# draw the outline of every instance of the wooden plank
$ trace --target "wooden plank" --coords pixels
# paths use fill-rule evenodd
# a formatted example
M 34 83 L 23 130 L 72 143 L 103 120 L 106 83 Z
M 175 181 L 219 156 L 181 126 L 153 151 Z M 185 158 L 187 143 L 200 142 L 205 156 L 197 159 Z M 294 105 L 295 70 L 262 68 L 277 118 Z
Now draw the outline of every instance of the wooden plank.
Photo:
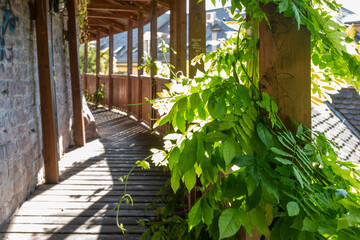
M 108 4 L 88 4 L 87 9 L 90 10 L 101 10 L 120 11 L 129 11 L 136 12 L 141 11 L 143 14 L 150 15 L 150 13 L 148 9 L 143 8 L 139 8 L 135 6 L 129 5 L 120 5 Z
M 85 41 L 84 46 L 84 68 L 83 72 L 84 76 L 84 83 L 85 85 L 84 87 L 87 91 L 88 89 L 88 83 L 87 79 L 88 67 L 88 43 L 89 42 Z
M 22 240 L 27 239 L 46 240 L 53 239 L 60 240 L 64 239 L 69 240 L 96 240 L 100 239 L 103 240 L 107 240 L 122 239 L 122 236 L 119 234 L 76 234 L 72 235 L 66 234 L 56 234 L 55 238 L 53 234 L 37 233 L 6 233 L 4 234 L 0 233 L 0 239 L 13 240 Z M 141 234 L 129 234 L 126 239 L 129 240 L 137 240 L 141 238 Z
M 187 4 L 186 1 L 181 0 L 177 0 L 176 8 L 177 14 L 176 12 L 177 23 L 176 32 L 177 42 L 177 46 L 175 49 L 177 53 L 176 56 L 176 63 L 175 68 L 176 72 L 181 71 L 185 77 L 186 75 L 187 77 L 187 66 L 186 62 L 187 58 L 187 19 L 186 8 Z
M 72 97 L 73 109 L 73 127 L 74 141 L 76 146 L 84 146 L 86 141 L 85 132 L 85 127 L 83 113 L 83 109 L 81 91 L 81 87 L 80 68 L 79 64 L 78 43 L 78 37 L 77 18 L 76 20 L 77 12 L 77 6 L 74 0 L 67 0 L 68 20 L 68 35 L 67 35 L 69 43 L 70 70 L 71 78 Z
M 127 99 L 127 103 L 130 104 L 131 104 L 132 94 L 132 83 L 130 75 L 132 75 L 133 71 L 133 23 L 130 21 L 129 20 L 128 26 L 127 43 L 128 47 L 127 56 L 127 68 L 128 80 Z M 132 109 L 130 105 L 128 105 L 127 108 L 129 114 L 131 113 L 131 109 Z
M 52 68 L 53 69 L 51 45 L 51 39 L 49 11 L 49 1 L 45 0 L 37 0 L 35 5 L 36 9 L 36 38 L 37 46 L 39 81 L 40 93 L 41 113 L 43 148 L 43 153 L 45 172 L 45 178 L 47 183 L 57 183 L 59 179 L 58 161 L 59 159 L 58 138 L 55 109 L 54 80 Z
M 299 31 L 296 20 L 292 21 L 280 14 L 276 13 L 276 6 L 271 4 L 263 5 L 263 9 L 266 13 L 272 30 L 269 29 L 268 23 L 264 21 L 260 23 L 260 85 L 261 91 L 269 93 L 275 100 L 279 108 L 279 116 L 285 124 L 290 130 L 295 131 L 295 127 L 289 118 L 294 118 L 298 123 L 302 123 L 311 128 L 311 82 L 310 73 L 311 69 L 310 64 L 310 35 L 305 26 L 301 26 Z
M 189 0 L 189 26 L 197 26 L 195 27 L 190 27 L 189 30 L 189 77 L 192 78 L 196 75 L 197 70 L 204 72 L 204 65 L 203 63 L 193 66 L 191 63 L 192 59 L 199 55 L 199 54 L 206 53 L 206 16 L 205 1 L 199 2 L 198 4 L 198 0 Z
M 141 103 L 145 100 L 142 99 L 143 92 L 142 91 L 142 80 L 141 78 L 143 74 L 143 70 L 142 68 L 140 69 L 139 67 L 143 64 L 144 50 L 144 24 L 144 18 L 143 13 L 139 12 L 138 14 L 138 82 L 137 80 L 138 86 L 138 90 L 137 103 Z M 142 106 L 138 106 L 138 120 L 140 121 L 142 118 Z
M 113 105 L 114 101 L 114 79 L 112 78 L 114 65 L 113 63 L 114 59 L 114 31 L 113 27 L 110 27 L 109 30 L 109 80 L 110 84 L 109 89 L 109 110 L 111 110 L 114 104 Z
M 177 50 L 177 6 L 177 1 L 175 0 L 170 0 L 170 48 L 176 50 Z M 177 57 L 174 51 L 170 50 L 170 64 L 174 66 L 177 66 L 176 59 L 177 61 Z M 177 77 L 172 74 L 171 77 L 172 78 Z M 176 72 L 176 69 L 174 69 L 172 70 Z
M 150 0 L 150 7 L 151 11 L 150 24 L 151 31 L 150 42 L 150 57 L 152 61 L 156 61 L 157 59 L 157 14 L 158 16 L 157 9 L 157 0 Z M 152 85 L 151 90 L 151 99 L 156 99 L 157 97 L 156 92 L 157 94 L 157 83 L 154 77 L 156 75 L 156 71 L 154 67 L 153 68 L 152 66 L 150 76 L 151 74 L 151 81 Z M 151 118 L 150 125 L 153 126 L 155 122 L 153 121 L 156 117 L 156 112 L 152 107 L 151 110 L 151 114 L 150 112 Z

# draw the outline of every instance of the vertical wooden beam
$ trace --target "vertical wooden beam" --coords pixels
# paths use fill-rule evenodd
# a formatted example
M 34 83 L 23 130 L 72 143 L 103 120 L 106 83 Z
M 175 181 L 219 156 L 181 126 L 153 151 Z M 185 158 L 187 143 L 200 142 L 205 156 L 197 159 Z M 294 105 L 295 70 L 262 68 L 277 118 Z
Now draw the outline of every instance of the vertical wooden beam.
M 127 53 L 127 69 L 128 75 L 132 75 L 133 73 L 133 22 L 131 21 L 129 21 L 128 26 L 127 42 L 128 46 Z
M 193 58 L 202 53 L 206 53 L 206 16 L 205 1 L 198 3 L 198 0 L 189 0 L 189 26 L 197 26 L 195 27 L 189 27 L 189 77 L 192 78 L 196 75 L 197 69 L 204 72 L 204 64 L 202 63 L 192 67 L 191 62 Z
M 150 4 L 151 12 L 150 22 L 151 26 L 150 25 L 151 30 L 150 49 L 150 56 L 152 61 L 155 61 L 157 58 L 157 4 L 158 0 L 150 0 Z M 152 66 L 151 71 L 152 91 L 152 99 L 156 99 L 157 87 L 157 83 L 154 77 L 156 75 L 156 71 Z M 156 112 L 152 107 L 151 110 L 151 118 L 153 119 L 151 122 L 151 126 L 153 126 L 154 122 L 154 120 L 156 117 Z
M 54 79 L 52 69 L 53 68 L 51 47 L 52 43 L 50 38 L 51 34 L 50 30 L 49 1 L 47 0 L 38 0 L 35 2 L 36 6 L 36 29 L 38 64 L 39 85 L 40 91 L 41 115 L 43 146 L 43 152 L 45 172 L 45 177 L 46 183 L 53 184 L 58 183 L 59 179 L 58 161 L 59 159 L 58 138 L 57 127 L 54 88 Z
M 88 71 L 88 44 L 87 40 L 84 44 L 84 83 L 85 85 L 84 87 L 87 91 L 88 89 L 87 73 Z
M 127 44 L 128 45 L 127 58 L 127 63 L 128 81 L 128 92 L 127 90 L 128 98 L 128 104 L 131 104 L 132 96 L 132 83 L 131 78 L 133 66 L 133 26 L 132 21 L 129 21 L 128 24 Z M 131 111 L 131 106 L 128 105 L 128 113 L 132 112 Z
M 143 14 L 144 13 L 140 12 L 138 14 L 138 67 L 140 67 L 141 66 L 143 62 L 144 45 L 144 29 L 143 31 L 144 23 L 144 19 Z M 143 74 L 143 69 L 138 68 L 138 99 L 138 103 L 139 103 L 143 102 L 142 95 L 142 82 L 141 78 Z M 138 119 L 140 120 L 142 115 L 142 105 L 138 106 Z
M 177 51 L 176 60 L 176 72 L 181 71 L 186 77 L 187 73 L 187 66 L 186 62 L 187 58 L 187 21 L 186 6 L 186 2 L 188 1 L 181 0 L 177 0 L 176 16 L 177 20 L 177 25 L 176 30 L 177 44 L 176 53 Z
M 177 16 L 176 18 L 177 10 L 177 1 L 175 0 L 170 0 L 170 48 L 176 51 L 177 49 Z M 175 72 L 176 70 L 177 62 L 176 64 L 177 57 L 174 51 L 170 50 L 170 64 L 174 66 L 176 68 L 172 70 Z M 171 78 L 177 77 L 171 75 Z
M 144 29 L 143 31 L 144 23 L 144 19 L 143 14 L 144 13 L 140 12 L 138 14 L 138 67 L 139 67 L 142 65 L 143 61 L 144 45 L 143 47 L 144 41 Z M 138 74 L 140 77 L 143 73 L 143 69 L 141 68 L 142 69 L 138 69 Z
M 100 65 L 100 31 L 99 27 L 96 31 L 96 90 L 98 89 L 100 85 L 99 81 Z
M 110 26 L 109 29 L 109 110 L 111 110 L 113 106 L 113 100 L 114 90 L 113 92 L 114 85 L 112 76 L 113 74 L 114 62 L 113 64 L 114 56 L 114 35 L 113 33 L 114 31 L 112 26 Z
M 84 146 L 86 141 L 85 134 L 85 127 L 83 115 L 83 111 L 81 91 L 81 82 L 79 62 L 78 47 L 78 39 L 77 18 L 76 20 L 77 12 L 77 6 L 74 0 L 67 0 L 68 20 L 68 35 L 67 35 L 69 43 L 70 70 L 71 76 L 72 97 L 73 109 L 73 115 L 74 121 L 73 125 L 74 137 L 74 141 L 76 146 Z
M 291 21 L 282 14 L 276 13 L 276 5 L 271 4 L 261 6 L 267 15 L 271 28 L 271 30 L 266 21 L 261 22 L 259 27 L 260 33 L 260 90 L 266 92 L 273 96 L 279 107 L 279 116 L 285 124 L 290 130 L 294 131 L 295 127 L 292 123 L 290 118 L 294 118 L 298 123 L 302 123 L 311 128 L 311 79 L 310 74 L 311 70 L 310 61 L 310 34 L 303 25 L 299 30 L 296 20 Z

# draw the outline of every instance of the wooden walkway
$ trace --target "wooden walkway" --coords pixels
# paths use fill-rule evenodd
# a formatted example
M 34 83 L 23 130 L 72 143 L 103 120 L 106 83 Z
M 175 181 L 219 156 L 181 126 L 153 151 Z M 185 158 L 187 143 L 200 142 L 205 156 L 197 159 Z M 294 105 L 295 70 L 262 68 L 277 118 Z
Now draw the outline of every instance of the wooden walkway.
M 124 185 L 118 178 L 128 173 L 136 161 L 143 159 L 150 154 L 149 149 L 154 146 L 161 146 L 160 139 L 150 133 L 147 128 L 126 116 L 99 109 L 94 112 L 101 138 L 88 143 L 85 147 L 74 150 L 66 154 L 60 162 L 61 178 L 60 184 L 39 186 L 24 204 L 19 209 L 9 224 L 0 230 L 0 239 L 19 239 L 23 240 L 32 239 L 79 239 L 83 240 L 102 239 L 124 239 L 123 235 L 116 225 L 116 213 L 111 211 L 117 204 L 124 192 Z M 120 212 L 120 220 L 126 229 L 131 229 L 139 219 L 153 217 L 153 212 L 144 213 L 144 208 L 155 199 L 159 189 L 163 186 L 168 176 L 162 169 L 154 168 L 145 171 L 137 168 L 129 178 L 128 189 L 134 200 L 134 207 L 122 205 Z M 140 239 L 143 229 L 137 229 L 125 239 Z

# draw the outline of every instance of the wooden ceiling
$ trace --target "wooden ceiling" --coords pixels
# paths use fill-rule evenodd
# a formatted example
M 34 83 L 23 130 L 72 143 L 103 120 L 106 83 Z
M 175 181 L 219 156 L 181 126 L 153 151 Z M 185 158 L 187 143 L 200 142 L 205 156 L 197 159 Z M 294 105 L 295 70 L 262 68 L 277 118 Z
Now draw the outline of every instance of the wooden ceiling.
M 150 0 L 91 0 L 87 7 L 88 12 L 89 40 L 95 40 L 97 31 L 100 33 L 100 38 L 108 36 L 110 28 L 112 25 L 114 34 L 128 30 L 130 24 L 134 28 L 138 28 L 138 17 L 142 12 L 144 24 L 150 23 Z M 169 0 L 157 0 L 158 2 L 157 12 L 159 16 L 163 14 L 169 10 Z

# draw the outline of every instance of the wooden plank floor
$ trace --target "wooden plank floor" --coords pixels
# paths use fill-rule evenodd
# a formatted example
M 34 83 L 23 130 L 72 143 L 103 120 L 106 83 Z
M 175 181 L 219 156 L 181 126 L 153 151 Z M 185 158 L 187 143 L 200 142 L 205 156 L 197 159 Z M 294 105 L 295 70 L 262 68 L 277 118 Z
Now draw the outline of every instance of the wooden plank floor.
M 0 230 L 0 239 L 19 239 L 23 240 L 30 239 L 79 239 L 83 240 L 104 239 L 123 239 L 124 237 L 116 225 L 116 213 L 111 211 L 117 204 L 124 192 L 124 185 L 118 178 L 128 173 L 136 161 L 143 159 L 150 154 L 149 148 L 156 146 L 161 146 L 160 138 L 153 134 L 145 127 L 128 117 L 104 110 L 99 109 L 94 112 L 101 138 L 88 143 L 85 147 L 74 150 L 66 154 L 60 161 L 61 181 L 58 185 L 45 185 L 39 186 L 24 204 L 20 208 L 9 223 Z M 120 212 L 120 220 L 126 229 L 134 227 L 139 219 L 153 217 L 153 211 L 144 212 L 145 207 L 156 198 L 158 191 L 169 177 L 161 168 L 154 168 L 147 170 L 135 169 L 128 182 L 128 192 L 133 196 L 134 206 L 122 205 Z M 127 239 L 140 239 L 141 233 L 145 230 L 140 228 L 131 233 Z

